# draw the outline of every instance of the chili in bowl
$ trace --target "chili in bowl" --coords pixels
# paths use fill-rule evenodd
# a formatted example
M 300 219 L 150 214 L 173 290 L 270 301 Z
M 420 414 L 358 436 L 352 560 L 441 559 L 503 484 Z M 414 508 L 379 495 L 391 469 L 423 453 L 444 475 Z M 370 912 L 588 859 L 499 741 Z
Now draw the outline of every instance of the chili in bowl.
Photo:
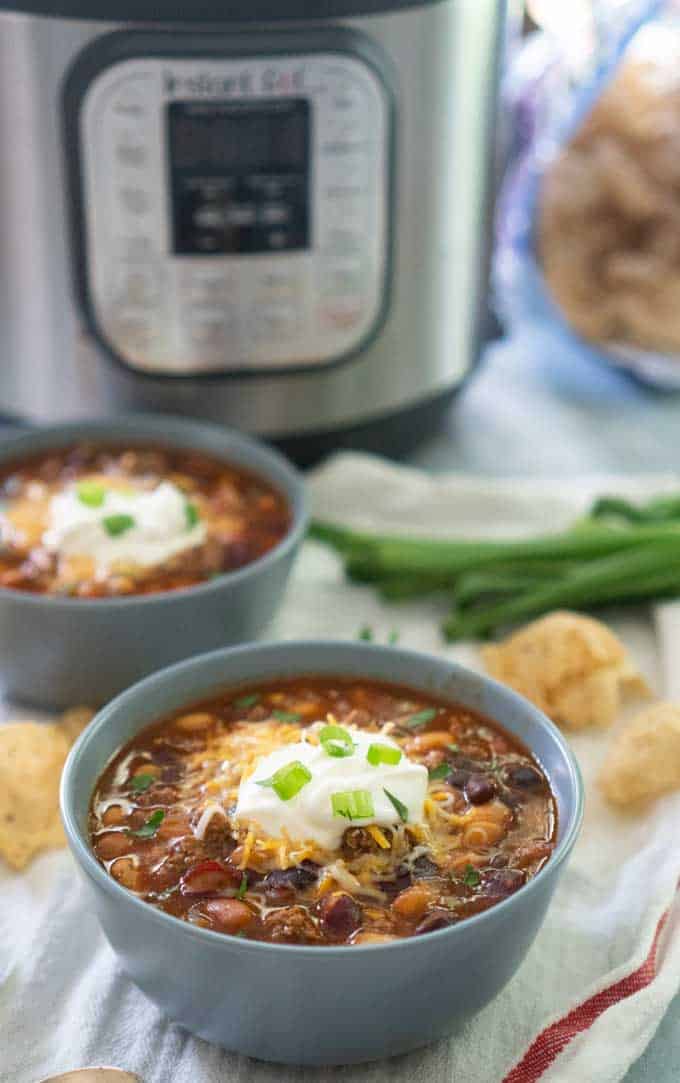
M 155 669 L 200 651 L 254 638 L 273 616 L 307 523 L 302 480 L 293 467 L 275 451 L 249 438 L 214 425 L 173 418 L 147 415 L 57 426 L 24 433 L 0 447 L 0 673 L 7 695 L 52 708 L 86 702 L 95 706 Z
M 489 1000 L 512 975 L 535 936 L 580 823 L 582 794 L 576 765 L 561 735 L 533 706 L 502 686 L 441 659 L 365 644 L 291 643 L 252 646 L 205 655 L 155 675 L 124 694 L 101 713 L 75 748 L 64 773 L 62 807 L 69 843 L 92 885 L 103 927 L 128 973 L 169 1015 L 197 1034 L 261 1059 L 301 1063 L 347 1063 L 406 1051 L 443 1035 Z

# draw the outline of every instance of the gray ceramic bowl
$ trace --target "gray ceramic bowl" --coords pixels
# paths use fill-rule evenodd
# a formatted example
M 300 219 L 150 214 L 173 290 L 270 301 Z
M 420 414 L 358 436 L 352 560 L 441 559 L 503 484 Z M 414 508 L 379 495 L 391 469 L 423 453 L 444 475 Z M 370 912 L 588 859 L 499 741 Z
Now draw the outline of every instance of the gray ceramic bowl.
M 0 588 L 0 681 L 8 697 L 51 708 L 102 704 L 132 683 L 162 667 L 203 651 L 250 640 L 260 633 L 277 610 L 295 554 L 308 526 L 302 477 L 279 453 L 245 436 L 219 426 L 159 415 L 140 415 L 97 421 L 86 421 L 37 429 L 13 438 L 0 446 L 0 469 L 8 462 L 68 445 L 79 440 L 144 443 L 201 451 L 249 469 L 264 477 L 288 498 L 292 513 L 291 530 L 275 548 L 255 562 L 196 587 L 150 595 L 103 599 L 70 599 Z
M 299 642 L 255 645 L 203 655 L 154 675 L 118 697 L 95 718 L 70 753 L 62 779 L 61 808 L 69 844 L 93 891 L 100 922 L 127 973 L 162 1010 L 193 1033 L 230 1049 L 262 1060 L 304 1064 L 342 1064 L 399 1054 L 447 1035 L 498 993 L 520 965 L 540 926 L 561 871 L 577 837 L 582 815 L 582 785 L 575 761 L 562 735 L 536 708 L 507 688 L 447 661 L 409 651 L 355 643 Z M 558 845 L 549 863 L 517 894 L 452 928 L 383 945 L 332 947 L 274 945 L 230 937 L 189 925 L 150 906 L 117 884 L 95 860 L 87 840 L 88 805 L 96 780 L 114 753 L 146 724 L 237 684 L 306 674 L 354 676 L 396 681 L 448 698 L 489 715 L 523 740 L 539 759 L 549 778 L 559 809 Z

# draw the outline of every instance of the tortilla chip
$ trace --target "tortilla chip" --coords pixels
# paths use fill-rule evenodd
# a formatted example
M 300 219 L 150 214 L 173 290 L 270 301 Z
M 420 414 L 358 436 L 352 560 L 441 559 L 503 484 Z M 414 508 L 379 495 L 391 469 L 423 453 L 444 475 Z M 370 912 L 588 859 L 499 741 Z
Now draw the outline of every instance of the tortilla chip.
M 607 727 L 613 723 L 620 709 L 622 693 L 648 694 L 647 684 L 632 664 L 623 645 L 605 625 L 595 619 L 567 611 L 557 611 L 531 623 L 500 644 L 484 647 L 481 652 L 489 674 L 519 692 L 534 703 L 558 724 L 566 728 L 579 729 L 589 726 Z
M 93 715 L 87 707 L 68 711 L 58 723 L 17 722 L 0 725 L 0 856 L 14 869 L 21 870 L 41 851 L 65 846 L 65 842 L 59 814 L 58 797 L 61 772 L 71 744 Z
M 611 743 L 599 777 L 599 784 L 610 803 L 627 806 L 649 801 L 663 793 L 680 788 L 680 706 L 661 701 L 639 714 Z

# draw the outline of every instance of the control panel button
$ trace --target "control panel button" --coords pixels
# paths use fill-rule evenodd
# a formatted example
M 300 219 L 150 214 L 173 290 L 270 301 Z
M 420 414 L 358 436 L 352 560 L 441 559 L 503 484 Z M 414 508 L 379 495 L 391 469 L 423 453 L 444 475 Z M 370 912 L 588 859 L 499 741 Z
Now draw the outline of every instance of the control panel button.
M 214 271 L 207 270 L 186 270 L 179 280 L 179 295 L 181 302 L 197 305 L 219 305 L 233 297 L 236 284 L 232 276 L 216 268 Z
M 125 268 L 118 276 L 115 289 L 115 299 L 117 304 L 147 306 L 153 304 L 159 297 L 159 284 L 155 273 L 149 269 L 141 267 Z
M 328 296 L 359 295 L 363 292 L 366 278 L 362 261 L 355 259 L 349 259 L 330 264 L 325 268 L 322 278 L 322 292 Z
M 284 304 L 263 304 L 253 309 L 251 321 L 251 327 L 254 334 L 260 339 L 268 339 L 274 342 L 295 337 L 298 331 L 299 311 L 296 306 Z
M 126 167 L 137 168 L 141 168 L 146 164 L 147 158 L 147 152 L 144 145 L 134 141 L 123 138 L 115 144 L 115 155 L 119 164 Z
M 118 193 L 120 202 L 123 208 L 127 211 L 135 215 L 144 215 L 150 206 L 150 194 L 141 188 L 131 187 L 120 188 Z
M 302 278 L 300 273 L 288 267 L 270 268 L 262 272 L 257 279 L 258 294 L 264 299 L 271 298 L 291 298 L 296 297 L 301 299 L 302 291 Z
M 125 350 L 136 352 L 146 352 L 152 347 L 157 337 L 157 333 L 155 323 L 152 318 L 141 313 L 133 312 L 129 313 L 123 310 L 113 324 L 113 328 L 116 341 L 120 342 Z
M 360 324 L 363 317 L 363 304 L 360 299 L 342 300 L 337 298 L 321 306 L 320 313 L 321 326 L 325 329 L 337 332 L 352 330 Z
M 270 203 L 266 203 L 260 209 L 260 222 L 265 225 L 278 225 L 289 222 L 291 217 L 291 208 L 284 204 Z

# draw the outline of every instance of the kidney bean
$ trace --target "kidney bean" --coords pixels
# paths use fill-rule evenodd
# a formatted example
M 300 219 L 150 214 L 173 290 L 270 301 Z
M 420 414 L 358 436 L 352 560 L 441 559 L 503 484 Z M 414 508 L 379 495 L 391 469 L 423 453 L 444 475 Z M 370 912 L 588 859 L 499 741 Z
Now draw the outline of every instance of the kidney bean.
M 214 893 L 240 884 L 242 876 L 238 871 L 224 866 L 213 860 L 206 860 L 187 870 L 182 877 L 180 883 L 180 890 L 183 895 L 189 896 Z
M 333 892 L 323 897 L 319 905 L 319 912 L 320 920 L 325 930 L 335 937 L 344 940 L 361 925 L 362 917 L 361 907 L 352 896 L 344 892 Z
M 492 800 L 496 792 L 496 786 L 493 780 L 486 775 L 478 774 L 472 774 L 466 782 L 464 789 L 465 795 L 471 804 L 478 805 L 486 803 Z
M 521 788 L 532 789 L 540 787 L 544 785 L 544 781 L 540 773 L 534 768 L 527 764 L 511 764 L 506 766 L 504 773 L 506 779 L 509 784 Z
M 415 930 L 415 934 L 418 935 L 447 927 L 453 923 L 453 914 L 449 911 L 442 909 L 434 909 L 420 921 Z
M 425 853 L 416 859 L 412 864 L 411 868 L 414 879 L 421 879 L 434 878 L 440 875 L 441 870 Z
M 461 790 L 464 790 L 468 781 L 471 776 L 471 772 L 465 769 L 454 767 L 447 777 L 446 782 L 451 786 Z
M 208 901 L 205 905 L 205 911 L 214 924 L 218 925 L 221 931 L 233 934 L 245 929 L 253 922 L 254 914 L 244 902 L 231 898 L 221 898 Z
M 318 866 L 311 862 L 306 861 L 297 866 L 282 870 L 273 870 L 266 875 L 261 886 L 269 901 L 282 903 L 293 899 L 297 892 L 309 886 L 318 879 Z
M 485 894 L 500 897 L 512 894 L 520 888 L 525 881 L 524 873 L 517 869 L 507 868 L 494 870 L 483 874 L 482 879 L 483 890 Z

